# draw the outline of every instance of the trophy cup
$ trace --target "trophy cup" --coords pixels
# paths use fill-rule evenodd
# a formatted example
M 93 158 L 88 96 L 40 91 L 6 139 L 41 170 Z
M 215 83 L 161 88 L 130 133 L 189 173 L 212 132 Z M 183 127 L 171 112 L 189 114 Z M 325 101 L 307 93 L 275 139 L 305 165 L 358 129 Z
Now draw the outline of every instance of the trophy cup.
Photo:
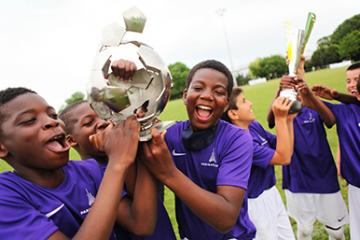
M 296 33 L 290 33 L 291 37 L 290 35 L 288 42 L 287 54 L 289 62 L 288 65 L 289 76 L 296 77 L 298 67 L 299 67 L 301 57 L 303 54 L 314 24 L 316 19 L 316 15 L 310 12 L 308 15 L 305 30 L 298 29 Z M 280 95 L 288 98 L 291 100 L 295 101 L 291 107 L 289 111 L 290 114 L 295 113 L 300 111 L 302 107 L 301 102 L 297 98 L 297 91 L 293 88 L 285 88 L 281 90 Z
M 172 84 L 171 74 L 159 55 L 148 45 L 137 40 L 126 41 L 123 39 L 127 32 L 133 32 L 142 33 L 146 22 L 146 18 L 142 12 L 135 7 L 124 12 L 123 16 L 126 28 L 125 29 L 116 23 L 114 23 L 104 28 L 103 33 L 103 38 L 100 49 L 97 53 L 90 77 L 89 85 L 87 90 L 89 103 L 99 117 L 117 123 L 125 119 L 129 116 L 135 114 L 141 124 L 140 141 L 148 141 L 151 137 L 150 130 L 152 127 L 163 128 L 169 122 L 164 123 L 159 121 L 157 117 L 163 110 L 170 97 L 170 91 Z M 133 62 L 137 65 L 137 70 L 130 81 L 120 81 L 111 71 L 111 61 L 120 59 L 125 59 Z

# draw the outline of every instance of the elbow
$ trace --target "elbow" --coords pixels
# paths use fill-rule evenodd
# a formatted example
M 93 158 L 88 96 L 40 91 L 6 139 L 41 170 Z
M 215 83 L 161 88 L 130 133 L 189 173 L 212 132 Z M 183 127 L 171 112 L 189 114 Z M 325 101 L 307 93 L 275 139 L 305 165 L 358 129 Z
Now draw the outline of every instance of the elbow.
M 144 222 L 141 224 L 139 224 L 132 229 L 132 233 L 136 235 L 137 236 L 142 237 L 146 237 L 150 236 L 154 233 L 155 229 L 155 224 L 145 224 Z
M 218 224 L 217 226 L 214 226 L 215 229 L 220 232 L 224 234 L 227 233 L 232 230 L 236 223 L 238 218 L 238 216 L 234 216 L 229 218 L 223 222 Z

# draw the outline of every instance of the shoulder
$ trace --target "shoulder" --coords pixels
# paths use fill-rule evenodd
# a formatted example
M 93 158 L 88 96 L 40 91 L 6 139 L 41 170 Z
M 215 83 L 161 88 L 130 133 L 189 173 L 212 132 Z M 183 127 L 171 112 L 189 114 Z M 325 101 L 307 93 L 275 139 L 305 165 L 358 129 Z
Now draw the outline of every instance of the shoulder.
M 169 145 L 169 143 L 170 143 L 179 141 L 181 134 L 184 129 L 188 128 L 189 124 L 189 121 L 178 121 L 169 128 L 166 131 L 165 139 Z
M 216 145 L 222 149 L 226 150 L 230 149 L 234 149 L 240 147 L 243 149 L 250 148 L 252 148 L 252 141 L 253 139 L 249 131 L 245 129 L 241 128 L 238 127 L 234 125 L 221 120 L 219 123 L 219 126 L 217 132 L 216 141 Z
M 85 160 L 75 160 L 69 161 L 66 167 L 65 166 L 65 171 L 69 172 L 70 174 L 75 175 L 81 178 L 89 178 L 94 179 L 98 181 L 102 179 L 102 173 L 101 168 L 98 163 L 95 159 L 89 159 Z

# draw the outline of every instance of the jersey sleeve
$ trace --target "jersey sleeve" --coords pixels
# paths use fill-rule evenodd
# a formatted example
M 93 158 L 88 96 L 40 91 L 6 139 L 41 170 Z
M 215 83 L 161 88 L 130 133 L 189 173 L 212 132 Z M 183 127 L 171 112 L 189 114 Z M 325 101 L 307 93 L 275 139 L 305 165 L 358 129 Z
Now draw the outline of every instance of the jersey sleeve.
M 260 145 L 259 143 L 255 142 L 254 141 L 253 147 L 254 151 L 253 156 L 253 160 L 252 164 L 259 167 L 264 168 L 268 167 L 269 166 L 275 152 L 275 150 L 265 145 Z
M 221 185 L 236 186 L 242 188 L 246 190 L 250 172 L 253 154 L 253 146 L 251 134 L 242 130 L 238 129 L 238 131 L 232 132 L 228 132 L 225 137 L 229 140 L 225 144 L 219 147 L 219 153 L 221 161 L 218 172 L 217 181 L 217 186 Z
M 0 239 L 46 239 L 58 230 L 57 226 L 49 219 L 42 213 L 29 203 L 22 196 L 14 190 L 5 186 L 0 183 L 0 211 L 1 215 L 0 220 Z

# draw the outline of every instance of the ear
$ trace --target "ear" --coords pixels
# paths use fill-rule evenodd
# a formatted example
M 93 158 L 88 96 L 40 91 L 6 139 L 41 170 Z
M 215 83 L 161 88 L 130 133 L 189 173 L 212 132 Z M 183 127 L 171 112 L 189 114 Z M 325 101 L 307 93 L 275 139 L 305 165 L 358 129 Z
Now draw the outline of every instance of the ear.
M 185 105 L 186 105 L 186 102 L 187 92 L 189 90 L 185 89 L 184 89 L 182 98 Z
M 228 116 L 231 120 L 232 121 L 236 119 L 237 117 L 236 111 L 232 109 L 227 112 Z
M 66 140 L 70 146 L 74 148 L 75 147 L 79 144 L 75 141 L 75 140 L 71 135 L 67 135 L 66 138 Z
M 0 142 L 0 158 L 4 158 L 3 159 L 8 155 L 8 151 L 4 144 Z

